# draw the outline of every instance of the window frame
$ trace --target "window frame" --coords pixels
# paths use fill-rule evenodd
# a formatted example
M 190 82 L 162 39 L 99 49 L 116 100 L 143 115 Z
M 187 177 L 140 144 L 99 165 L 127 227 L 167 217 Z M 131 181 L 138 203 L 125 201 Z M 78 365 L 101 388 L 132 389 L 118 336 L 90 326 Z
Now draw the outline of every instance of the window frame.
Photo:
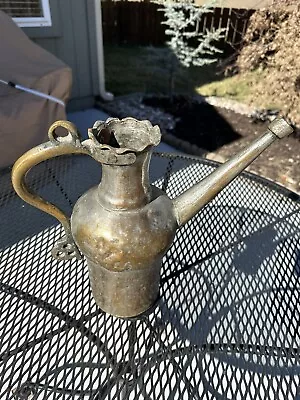
M 13 19 L 19 27 L 50 27 L 52 26 L 52 22 L 50 6 L 49 1 L 51 0 L 40 0 L 43 14 L 43 17 L 13 17 Z

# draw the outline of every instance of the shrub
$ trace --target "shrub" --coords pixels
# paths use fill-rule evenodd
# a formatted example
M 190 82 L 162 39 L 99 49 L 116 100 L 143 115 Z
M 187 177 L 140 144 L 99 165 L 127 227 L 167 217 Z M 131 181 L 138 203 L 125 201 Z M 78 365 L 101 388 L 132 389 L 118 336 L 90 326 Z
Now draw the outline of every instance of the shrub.
M 235 63 L 235 69 L 240 75 L 250 70 L 264 70 L 264 79 L 253 87 L 252 96 L 268 98 L 269 104 L 278 104 L 285 115 L 298 125 L 300 124 L 300 25 L 300 6 L 295 7 L 293 10 L 283 9 L 281 5 L 291 3 L 287 0 L 276 0 L 282 4 L 267 9 L 256 11 L 251 17 L 242 49 L 240 51 Z

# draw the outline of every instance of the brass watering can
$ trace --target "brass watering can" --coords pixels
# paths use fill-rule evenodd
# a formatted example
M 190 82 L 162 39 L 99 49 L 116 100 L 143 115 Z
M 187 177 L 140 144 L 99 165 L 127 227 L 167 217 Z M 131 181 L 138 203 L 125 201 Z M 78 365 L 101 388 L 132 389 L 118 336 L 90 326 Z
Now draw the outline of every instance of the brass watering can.
M 172 243 L 176 229 L 184 224 L 212 199 L 276 139 L 289 135 L 293 130 L 284 119 L 277 119 L 270 124 L 266 133 L 217 169 L 207 177 L 175 199 L 171 201 L 162 190 L 150 185 L 148 170 L 152 148 L 160 143 L 161 136 L 159 127 L 151 125 L 149 121 L 141 121 L 131 118 L 122 119 L 109 119 L 105 122 L 97 121 L 88 132 L 89 139 L 82 141 L 76 128 L 72 123 L 65 121 L 57 121 L 49 129 L 49 141 L 30 150 L 16 161 L 12 173 L 12 180 L 15 191 L 25 201 L 57 218 L 62 223 L 66 235 L 57 242 L 52 251 L 52 255 L 59 260 L 67 260 L 73 258 L 81 258 L 81 252 L 86 257 L 93 295 L 98 306 L 106 312 L 119 317 L 131 317 L 141 314 L 149 308 L 157 298 L 159 290 L 160 270 L 162 258 Z M 29 190 L 26 185 L 25 176 L 32 167 L 45 160 L 61 155 L 81 153 L 89 155 L 102 164 L 102 179 L 100 184 L 92 188 L 79 198 L 75 205 L 70 219 L 59 209 Z M 67 136 L 56 136 L 55 129 L 61 126 L 69 132 Z

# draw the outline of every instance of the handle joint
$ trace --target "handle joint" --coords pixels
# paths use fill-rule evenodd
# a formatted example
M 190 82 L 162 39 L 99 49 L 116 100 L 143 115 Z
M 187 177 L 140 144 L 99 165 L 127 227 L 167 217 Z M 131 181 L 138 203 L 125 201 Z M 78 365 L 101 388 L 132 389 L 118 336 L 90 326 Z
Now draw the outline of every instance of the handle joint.
M 77 247 L 75 243 L 71 234 L 72 233 L 66 233 L 63 237 L 56 241 L 55 245 L 54 246 L 51 251 L 51 255 L 56 259 L 61 260 L 69 260 L 75 258 L 79 260 L 83 258 Z

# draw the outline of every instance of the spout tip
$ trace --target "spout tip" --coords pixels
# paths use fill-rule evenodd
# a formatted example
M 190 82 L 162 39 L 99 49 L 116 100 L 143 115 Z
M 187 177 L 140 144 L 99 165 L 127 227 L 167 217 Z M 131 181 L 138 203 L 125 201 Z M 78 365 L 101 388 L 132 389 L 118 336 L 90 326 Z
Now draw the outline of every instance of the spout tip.
M 269 130 L 279 138 L 282 138 L 289 135 L 294 131 L 291 125 L 288 124 L 284 118 L 278 118 L 271 122 L 271 123 L 268 127 Z

